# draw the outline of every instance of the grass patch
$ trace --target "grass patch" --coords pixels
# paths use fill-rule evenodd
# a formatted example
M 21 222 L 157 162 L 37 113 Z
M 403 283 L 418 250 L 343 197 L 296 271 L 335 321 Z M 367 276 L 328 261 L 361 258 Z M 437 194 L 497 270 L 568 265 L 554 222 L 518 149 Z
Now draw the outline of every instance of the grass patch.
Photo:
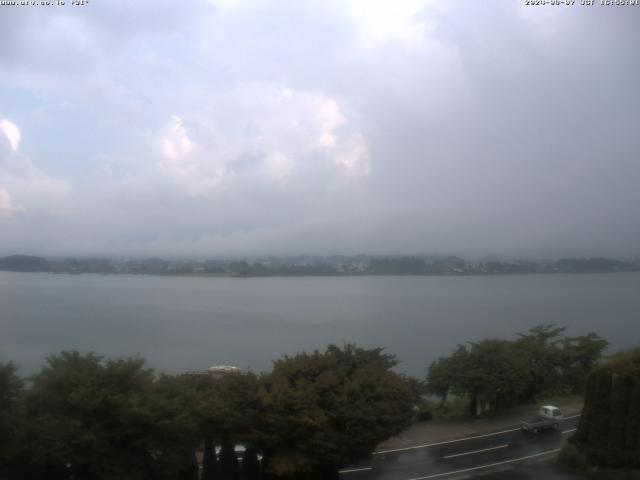
M 543 395 L 533 403 L 526 405 L 516 405 L 510 408 L 494 412 L 486 412 L 477 417 L 471 415 L 469 411 L 470 404 L 470 400 L 467 396 L 450 397 L 444 402 L 427 398 L 423 398 L 415 419 L 419 422 L 434 420 L 456 420 L 474 418 L 489 418 L 520 413 L 525 416 L 536 412 L 538 407 L 544 405 L 552 405 L 557 406 L 563 410 L 569 412 L 580 411 L 583 404 L 583 397 L 579 395 Z
M 558 407 L 562 409 L 570 409 L 572 410 L 579 409 L 583 406 L 584 399 L 582 395 L 542 395 L 536 402 L 536 404 L 541 405 L 553 405 Z
M 469 416 L 469 399 L 466 397 L 453 397 L 444 402 L 425 399 L 421 403 L 419 412 L 417 417 L 418 421 L 426 421 L 434 419 L 439 420 L 446 420 L 463 418 Z

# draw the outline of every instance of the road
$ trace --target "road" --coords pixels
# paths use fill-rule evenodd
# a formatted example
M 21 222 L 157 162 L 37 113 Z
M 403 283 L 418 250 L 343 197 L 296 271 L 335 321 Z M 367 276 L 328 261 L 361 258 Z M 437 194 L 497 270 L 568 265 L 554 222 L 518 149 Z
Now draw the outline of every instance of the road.
M 522 432 L 519 426 L 458 439 L 390 450 L 384 450 L 374 453 L 372 458 L 362 463 L 346 467 L 340 471 L 341 480 L 424 480 L 435 479 L 452 480 L 459 477 L 471 477 L 489 472 L 515 468 L 521 472 L 527 467 L 522 467 L 523 463 L 553 459 L 565 440 L 575 431 L 579 419 L 576 415 L 567 418 L 562 422 L 559 430 L 546 430 L 536 435 Z M 557 478 L 575 478 L 561 475 Z M 535 478 L 524 476 L 520 478 Z

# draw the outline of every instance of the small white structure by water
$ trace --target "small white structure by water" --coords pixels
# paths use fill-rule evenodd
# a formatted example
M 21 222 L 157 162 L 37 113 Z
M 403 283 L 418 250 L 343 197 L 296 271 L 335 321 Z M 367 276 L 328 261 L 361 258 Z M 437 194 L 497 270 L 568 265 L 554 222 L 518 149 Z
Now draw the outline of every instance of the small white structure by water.
M 242 373 L 240 368 L 235 366 L 225 365 L 220 365 L 218 366 L 213 366 L 209 367 L 208 372 L 211 375 L 215 378 L 221 378 L 228 375 L 239 375 Z

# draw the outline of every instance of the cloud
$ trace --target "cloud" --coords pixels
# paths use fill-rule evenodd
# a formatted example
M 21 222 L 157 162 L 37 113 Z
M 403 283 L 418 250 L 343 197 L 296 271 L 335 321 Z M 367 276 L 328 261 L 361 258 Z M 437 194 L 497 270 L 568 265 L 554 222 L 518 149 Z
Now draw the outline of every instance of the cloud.
M 20 129 L 8 119 L 1 119 L 0 124 L 0 173 L 0 210 L 5 218 L 13 216 L 17 213 L 25 212 L 32 208 L 39 210 L 54 211 L 57 201 L 67 196 L 70 187 L 66 182 L 49 176 L 33 165 L 30 159 L 19 150 L 21 135 Z
M 354 0 L 345 3 L 346 7 L 354 20 L 364 41 L 377 43 L 391 40 L 414 41 L 421 41 L 426 31 L 426 21 L 420 14 L 429 3 L 435 2 L 427 0 L 407 0 L 396 2 L 391 2 L 384 0 Z
M 640 167 L 635 158 L 640 139 L 635 133 L 640 101 L 635 83 L 640 71 L 638 55 L 620 46 L 637 44 L 636 17 L 626 8 L 525 9 L 520 3 L 439 1 L 199 0 L 178 10 L 167 0 L 135 3 L 116 0 L 85 9 L 11 10 L 0 21 L 5 41 L 0 47 L 0 103 L 7 118 L 0 125 L 0 184 L 5 222 L 11 210 L 12 231 L 0 240 L 0 250 L 31 241 L 34 248 L 61 252 L 214 254 L 220 252 L 391 252 L 569 254 L 639 253 L 640 225 L 635 221 Z M 55 225 L 36 239 L 44 224 Z
M 0 122 L 0 129 L 5 136 L 7 140 L 8 140 L 12 150 L 15 152 L 17 151 L 20 143 L 21 138 L 21 134 L 17 126 L 13 123 L 6 119 L 2 119 Z
M 153 171 L 144 168 L 137 174 L 146 178 L 159 174 L 176 188 L 195 195 L 214 195 L 220 190 L 254 188 L 265 190 L 298 189 L 302 184 L 314 189 L 329 187 L 344 177 L 362 177 L 369 173 L 369 159 L 368 148 L 361 133 L 352 127 L 337 100 L 322 93 L 300 91 L 272 84 L 237 85 L 212 98 L 202 100 L 202 108 L 210 114 L 204 116 L 197 110 L 190 117 L 173 114 L 159 131 L 153 135 Z M 230 105 L 225 109 L 215 108 L 223 103 L 219 96 L 224 96 L 224 102 Z
M 0 218 L 13 216 L 15 213 L 21 210 L 20 208 L 13 205 L 11 199 L 9 192 L 4 189 L 0 188 Z

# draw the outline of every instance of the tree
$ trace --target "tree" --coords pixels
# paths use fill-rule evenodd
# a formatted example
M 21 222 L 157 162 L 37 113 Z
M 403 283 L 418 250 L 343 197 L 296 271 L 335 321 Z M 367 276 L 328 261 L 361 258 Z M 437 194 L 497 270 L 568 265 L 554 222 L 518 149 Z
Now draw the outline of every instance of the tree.
M 215 453 L 213 440 L 213 436 L 210 434 L 205 434 L 204 446 L 203 455 L 203 466 L 201 480 L 213 480 L 217 478 L 217 459 Z
M 122 478 L 140 478 L 147 470 L 151 459 L 148 451 L 141 440 L 145 435 L 149 425 L 147 416 L 144 410 L 144 396 L 153 379 L 152 372 L 144 367 L 144 359 L 134 358 L 106 362 L 92 353 L 84 355 L 77 352 L 63 352 L 59 355 L 49 357 L 45 366 L 33 379 L 33 385 L 27 396 L 27 412 L 29 420 L 30 451 L 33 463 L 42 467 L 44 471 L 70 469 L 77 478 L 95 479 Z
M 587 377 L 597 362 L 601 357 L 604 350 L 608 345 L 607 341 L 593 332 L 583 336 L 563 339 L 562 346 L 562 379 L 565 386 L 573 393 L 581 393 L 586 383 Z
M 562 342 L 561 336 L 567 327 L 558 327 L 552 324 L 534 326 L 527 334 L 519 334 L 518 345 L 529 364 L 527 398 L 531 398 L 545 391 L 556 389 L 561 385 L 560 369 L 562 365 L 562 356 L 559 346 Z
M 447 399 L 449 394 L 455 390 L 459 393 L 466 394 L 460 380 L 467 366 L 469 351 L 464 345 L 459 345 L 450 357 L 441 357 L 429 366 L 426 382 L 426 389 L 428 393 L 441 397 L 443 404 Z
M 526 360 L 515 347 L 512 342 L 494 339 L 488 339 L 473 344 L 466 358 L 466 366 L 459 379 L 459 383 L 455 388 L 460 392 L 464 392 L 470 396 L 471 400 L 470 410 L 473 415 L 483 411 L 500 410 L 509 407 L 520 400 L 527 386 L 526 382 L 527 366 Z
M 219 464 L 219 477 L 223 480 L 238 480 L 239 476 L 239 468 L 237 456 L 233 443 L 230 440 L 228 436 L 224 436 L 221 446 Z
M 632 350 L 616 355 L 602 365 L 597 366 L 589 376 L 582 416 L 576 432 L 570 441 L 586 459 L 588 463 L 595 466 L 640 468 L 640 346 Z
M 217 442 L 228 448 L 224 449 L 225 455 L 230 451 L 234 452 L 234 442 L 239 441 L 248 446 L 255 444 L 253 428 L 259 413 L 258 387 L 259 383 L 258 379 L 254 374 L 248 373 L 241 375 L 228 375 L 218 379 L 205 375 L 192 376 L 190 381 L 198 397 L 198 405 L 195 409 L 201 434 L 204 438 L 205 446 L 205 454 L 209 450 L 207 445 Z M 217 468 L 217 473 L 214 473 L 212 459 L 208 459 L 203 468 L 203 477 L 214 476 L 224 478 L 229 475 L 237 476 L 237 460 L 235 468 L 231 465 L 230 456 L 222 456 L 222 451 Z
M 528 402 L 543 393 L 556 393 L 579 392 L 584 388 L 587 377 L 608 343 L 594 332 L 578 337 L 562 337 L 565 328 L 550 324 L 536 326 L 515 340 L 486 339 L 478 342 L 470 342 L 470 346 L 459 345 L 451 356 L 440 358 L 429 366 L 427 378 L 427 391 L 445 400 L 450 393 L 470 397 L 470 411 L 472 415 L 488 410 L 499 410 L 518 403 Z
M 195 452 L 199 440 L 197 420 L 193 412 L 197 403 L 197 395 L 182 378 L 164 376 L 155 381 L 151 370 L 146 368 L 142 359 L 134 358 L 106 361 L 92 353 L 62 352 L 58 355 L 49 357 L 45 366 L 34 378 L 32 387 L 27 394 L 28 431 L 30 439 L 29 450 L 34 473 L 30 478 L 53 478 L 71 472 L 75 477 L 92 480 L 164 478 L 196 480 L 198 475 Z
M 194 386 L 193 378 L 189 375 L 182 375 L 174 376 L 162 375 L 151 387 L 145 406 L 148 417 L 148 432 L 142 439 L 146 450 L 150 452 L 153 460 L 152 467 L 153 478 L 166 479 L 196 480 L 198 476 L 195 452 L 202 440 L 202 434 L 200 409 L 200 397 Z
M 27 255 L 13 255 L 0 259 L 0 270 L 27 272 L 45 272 L 49 271 L 49 263 L 45 258 Z
M 259 480 L 261 476 L 261 472 L 260 465 L 258 458 L 258 450 L 254 447 L 248 446 L 245 451 L 242 462 L 242 476 L 243 480 Z
M 423 258 L 416 257 L 395 257 L 391 258 L 371 258 L 368 265 L 368 271 L 373 274 L 384 275 L 423 275 L 428 273 L 427 265 Z
M 3 432 L 0 436 L 0 479 L 16 470 L 16 464 L 23 445 L 24 438 L 22 438 L 23 430 L 23 414 L 20 401 L 23 394 L 24 384 L 22 380 L 17 374 L 17 367 L 13 362 L 0 363 L 0 432 Z
M 382 349 L 366 350 L 347 343 L 342 349 L 331 344 L 325 352 L 303 353 L 291 357 L 287 356 L 274 362 L 273 372 L 259 390 L 263 414 L 258 425 L 258 442 L 265 453 L 270 470 L 279 477 L 336 478 L 338 466 L 369 454 L 379 442 L 398 433 L 409 424 L 412 415 L 413 395 L 406 381 L 390 370 L 396 363 L 394 356 L 382 353 Z
M 407 384 L 413 396 L 413 400 L 412 401 L 414 405 L 419 405 L 421 402 L 424 394 L 428 393 L 426 386 L 424 382 L 414 377 L 409 376 L 404 374 L 400 374 L 400 376 Z

